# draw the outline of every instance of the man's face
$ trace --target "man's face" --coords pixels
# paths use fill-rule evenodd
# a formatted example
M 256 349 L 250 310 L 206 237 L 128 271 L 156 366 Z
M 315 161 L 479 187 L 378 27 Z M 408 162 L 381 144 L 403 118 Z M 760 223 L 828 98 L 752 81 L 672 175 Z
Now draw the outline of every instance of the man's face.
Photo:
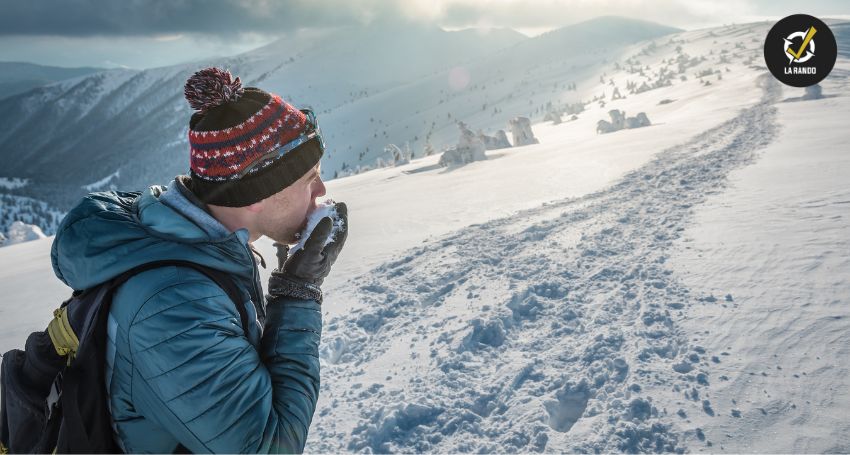
M 306 227 L 308 215 L 316 208 L 315 199 L 326 194 L 326 188 L 320 177 L 320 163 L 290 186 L 266 199 L 260 219 L 261 234 L 281 243 L 292 244 L 297 242 L 296 234 L 300 232 Z

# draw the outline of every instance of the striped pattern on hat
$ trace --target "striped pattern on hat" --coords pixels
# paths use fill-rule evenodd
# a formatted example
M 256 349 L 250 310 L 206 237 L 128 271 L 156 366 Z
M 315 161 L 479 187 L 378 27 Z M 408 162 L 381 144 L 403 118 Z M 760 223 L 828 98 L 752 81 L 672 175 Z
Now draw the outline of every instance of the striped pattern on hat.
M 307 121 L 306 116 L 300 111 L 284 101 L 277 94 L 269 94 L 269 100 L 262 108 L 239 124 L 218 130 L 198 131 L 190 129 L 189 136 L 191 151 L 190 165 L 194 175 L 204 180 L 219 182 L 237 179 L 242 171 L 274 150 L 298 137 L 305 128 Z M 248 174 L 249 176 L 274 162 L 274 157 L 253 168 Z

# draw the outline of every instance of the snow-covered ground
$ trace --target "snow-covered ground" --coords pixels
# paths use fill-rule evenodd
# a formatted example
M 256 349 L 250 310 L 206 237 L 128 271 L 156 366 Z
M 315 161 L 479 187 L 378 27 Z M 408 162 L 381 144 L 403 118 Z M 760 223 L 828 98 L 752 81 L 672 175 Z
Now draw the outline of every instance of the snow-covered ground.
M 760 55 L 767 23 L 682 33 L 646 54 L 648 43 L 638 43 L 632 49 L 651 73 L 676 56 L 678 44 L 691 56 L 706 55 L 708 60 L 686 71 L 688 80 L 590 108 L 572 122 L 532 125 L 541 144 L 487 152 L 490 159 L 447 170 L 436 166 L 438 156 L 328 182 L 328 196 L 347 203 L 351 228 L 346 246 L 326 283 L 322 389 L 307 448 L 310 452 L 459 452 L 676 451 L 779 452 L 850 451 L 848 405 L 850 262 L 849 248 L 850 160 L 846 155 L 850 62 L 842 58 L 824 85 L 825 100 L 782 102 L 803 92 L 781 86 L 764 70 Z M 46 326 L 53 308 L 70 293 L 50 272 L 50 238 L 0 249 L 0 287 L 2 291 L 0 351 L 21 345 L 27 332 Z M 647 113 L 653 126 L 597 136 L 595 126 L 612 108 Z M 611 93 L 610 79 L 622 89 L 633 74 L 610 67 L 598 91 Z M 734 59 L 719 66 L 712 49 L 736 48 Z M 707 86 L 693 75 L 708 68 L 720 68 L 722 77 L 712 73 Z M 275 258 L 270 240 L 256 242 L 267 259 Z
M 0 177 L 0 188 L 7 189 L 14 189 L 21 188 L 25 186 L 29 183 L 27 179 L 11 178 Z
M 751 161 L 756 151 L 768 143 L 776 128 L 772 103 L 780 91 L 773 80 L 761 77 L 762 100 L 716 126 L 662 152 L 603 189 L 582 197 L 561 199 L 505 217 L 470 226 L 409 251 L 347 285 L 361 305 L 329 321 L 325 337 L 325 412 L 316 423 L 315 445 L 320 450 L 361 450 L 514 451 L 622 451 L 673 450 L 686 447 L 695 427 L 679 421 L 678 410 L 656 399 L 653 391 L 675 388 L 698 394 L 713 378 L 698 363 L 708 352 L 678 327 L 672 311 L 696 304 L 696 299 L 666 264 L 673 242 L 687 225 L 695 207 L 723 183 L 729 171 Z M 711 404 L 700 401 L 683 407 L 686 414 L 700 412 Z
M 850 449 L 850 273 L 850 160 L 846 128 L 849 111 L 846 62 L 836 70 L 844 74 L 843 84 L 824 81 L 824 90 L 842 96 L 827 99 L 777 104 L 776 123 L 782 126 L 754 164 L 730 173 L 729 189 L 708 198 L 678 242 L 669 264 L 695 296 L 713 295 L 719 300 L 697 304 L 684 313 L 680 327 L 720 361 L 705 364 L 713 379 L 704 394 L 712 400 L 717 416 L 694 413 L 690 420 L 703 427 L 708 438 L 733 452 L 847 453 Z M 790 96 L 798 96 L 803 92 L 788 88 Z

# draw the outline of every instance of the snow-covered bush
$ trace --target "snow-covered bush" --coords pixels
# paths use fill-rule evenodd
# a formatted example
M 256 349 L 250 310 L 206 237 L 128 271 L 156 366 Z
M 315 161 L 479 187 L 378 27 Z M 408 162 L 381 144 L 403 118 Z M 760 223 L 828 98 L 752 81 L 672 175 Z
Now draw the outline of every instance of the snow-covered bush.
M 557 125 L 561 123 L 562 121 L 560 113 L 556 111 L 552 110 L 551 109 L 544 117 L 544 121 L 552 121 L 553 125 Z
M 483 142 L 487 150 L 491 150 L 507 148 L 511 147 L 511 145 L 504 130 L 499 129 L 494 136 L 489 136 L 485 134 L 479 130 L 478 134 L 478 138 Z
M 642 127 L 652 125 L 645 112 L 641 112 L 634 117 L 626 117 L 624 111 L 614 109 L 608 112 L 612 121 L 600 120 L 597 123 L 597 134 L 604 134 L 614 132 L 623 129 L 629 129 Z
M 461 132 L 460 139 L 458 145 L 445 151 L 440 158 L 438 164 L 443 167 L 464 164 L 474 161 L 486 160 L 486 145 L 462 122 L 458 122 L 458 126 Z
M 6 234 L 5 245 L 11 245 L 39 239 L 47 237 L 46 236 L 39 227 L 19 221 L 15 221 L 10 226 Z
M 394 144 L 390 144 L 385 147 L 384 151 L 388 154 L 392 161 L 392 165 L 396 166 L 405 164 L 409 163 L 412 157 L 412 152 L 407 144 L 403 150 Z
M 630 117 L 626 118 L 625 128 L 630 129 L 643 127 L 648 126 L 651 124 L 648 118 L 644 112 L 640 112 L 636 117 Z
M 513 139 L 513 144 L 515 147 L 540 143 L 539 140 L 535 138 L 531 128 L 530 120 L 526 117 L 517 117 L 511 119 L 509 123 Z

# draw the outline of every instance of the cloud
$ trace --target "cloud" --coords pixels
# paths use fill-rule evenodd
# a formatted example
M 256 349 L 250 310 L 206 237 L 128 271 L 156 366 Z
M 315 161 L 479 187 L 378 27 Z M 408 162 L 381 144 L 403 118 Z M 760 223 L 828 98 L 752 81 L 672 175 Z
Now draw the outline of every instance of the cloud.
M 401 1 L 358 0 L 334 2 L 299 0 L 172 0 L 164 1 L 142 0 L 25 0 L 0 0 L 0 35 L 115 36 L 171 35 L 183 33 L 199 33 L 219 35 L 246 33 L 258 33 L 279 34 L 295 28 L 334 26 L 368 22 L 378 16 L 389 16 L 401 14 Z
M 184 33 L 198 33 L 220 35 L 248 33 L 281 34 L 292 29 L 362 24 L 383 20 L 395 21 L 404 20 L 427 22 L 445 26 L 484 25 L 510 27 L 551 27 L 569 24 L 601 15 L 623 15 L 676 24 L 684 20 L 713 20 L 729 13 L 728 6 L 716 6 L 716 2 L 705 0 L 386 0 L 173 0 L 164 1 L 143 0 L 0 0 L 0 35 L 117 36 L 173 36 Z M 743 2 L 735 2 L 738 11 Z
M 446 26 L 468 26 L 473 25 L 523 27 L 555 27 L 587 20 L 598 16 L 613 15 L 624 16 L 653 21 L 674 26 L 702 22 L 732 22 L 728 6 L 718 5 L 716 1 L 700 0 L 668 0 L 664 1 L 636 0 L 597 0 L 592 2 L 583 0 L 455 0 L 447 3 L 439 21 Z M 737 6 L 738 10 L 745 6 L 745 2 L 738 2 Z
M 280 35 L 298 28 L 318 28 L 386 21 L 412 21 L 429 23 L 446 27 L 489 26 L 520 28 L 554 28 L 604 15 L 627 16 L 682 27 L 738 22 L 747 16 L 762 14 L 792 14 L 797 0 L 753 0 L 720 2 L 716 0 L 160 0 L 0 0 L 0 35 L 117 36 L 174 36 L 182 34 L 205 34 L 223 36 L 251 33 L 255 34 Z M 846 10 L 846 4 L 838 0 L 808 0 L 807 8 Z
M 175 41 L 183 38 L 184 34 L 177 33 L 175 34 L 154 35 L 152 38 L 155 41 L 162 42 Z

